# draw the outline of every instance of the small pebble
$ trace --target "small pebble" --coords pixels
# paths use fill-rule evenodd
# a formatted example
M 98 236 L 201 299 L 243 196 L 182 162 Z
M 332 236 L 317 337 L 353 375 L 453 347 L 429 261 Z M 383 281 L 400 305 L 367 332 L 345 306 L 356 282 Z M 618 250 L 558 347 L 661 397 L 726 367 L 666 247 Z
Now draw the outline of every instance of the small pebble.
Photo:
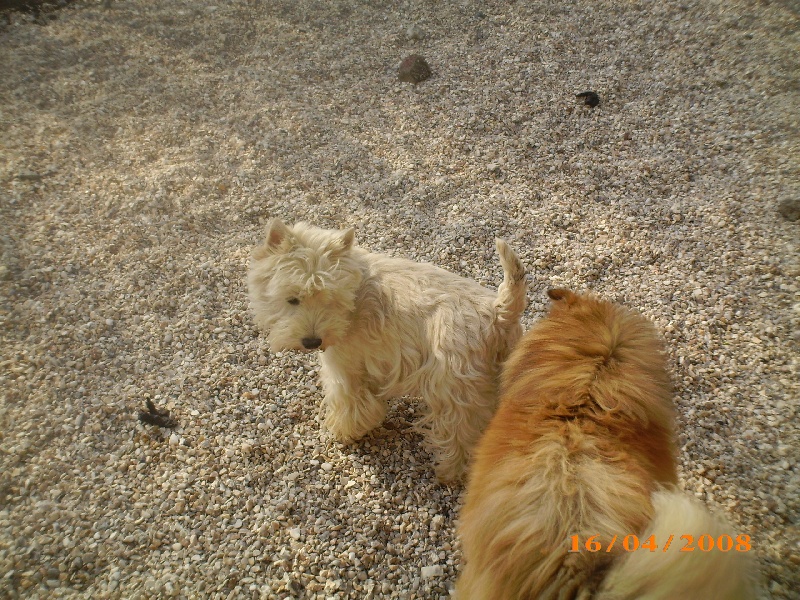
M 407 28 L 406 32 L 406 36 L 408 40 L 413 41 L 419 41 L 425 38 L 425 33 L 423 29 L 416 24 L 412 24 Z
M 435 577 L 439 577 L 443 575 L 443 570 L 440 565 L 422 566 L 421 573 L 421 577 L 424 579 L 429 579 Z

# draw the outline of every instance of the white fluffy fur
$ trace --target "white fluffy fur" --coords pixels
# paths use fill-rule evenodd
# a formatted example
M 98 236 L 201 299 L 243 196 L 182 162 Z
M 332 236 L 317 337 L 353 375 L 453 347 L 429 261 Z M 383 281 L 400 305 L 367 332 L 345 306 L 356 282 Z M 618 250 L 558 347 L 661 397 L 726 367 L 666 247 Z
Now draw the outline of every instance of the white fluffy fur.
M 463 474 L 472 449 L 495 410 L 500 366 L 521 335 L 519 318 L 526 305 L 525 270 L 515 253 L 504 241 L 495 240 L 505 278 L 497 293 L 435 266 L 368 252 L 354 245 L 353 230 L 330 231 L 299 223 L 290 228 L 277 218 L 270 223 L 265 242 L 254 250 L 248 279 L 250 299 L 257 325 L 266 332 L 272 349 L 307 350 L 319 343 L 326 426 L 341 442 L 358 439 L 384 421 L 389 398 L 407 395 L 423 396 L 430 410 L 418 424 L 437 457 L 437 474 L 442 481 L 458 480 Z
M 735 548 L 725 553 L 717 549 L 705 553 L 697 546 L 701 536 L 708 535 L 716 540 L 723 535 L 730 535 L 736 544 L 737 533 L 722 519 L 713 515 L 700 503 L 682 492 L 665 490 L 652 494 L 654 519 L 640 539 L 645 540 L 652 535 L 663 544 L 672 534 L 676 537 L 666 552 L 639 551 L 626 554 L 619 562 L 613 564 L 597 596 L 597 600 L 672 600 L 677 598 L 693 600 L 752 600 L 755 596 L 754 584 L 755 580 L 752 552 L 737 552 Z M 689 546 L 686 540 L 678 539 L 678 535 L 691 535 L 694 543 Z M 681 551 L 689 547 L 694 547 L 692 552 Z

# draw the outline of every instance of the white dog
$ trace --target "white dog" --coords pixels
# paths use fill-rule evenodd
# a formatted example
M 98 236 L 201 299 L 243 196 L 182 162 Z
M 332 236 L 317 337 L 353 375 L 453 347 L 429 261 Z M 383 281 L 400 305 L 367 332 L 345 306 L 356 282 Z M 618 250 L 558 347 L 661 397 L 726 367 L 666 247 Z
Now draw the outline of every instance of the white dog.
M 321 350 L 321 374 L 326 412 L 325 425 L 337 439 L 346 442 L 360 438 L 385 420 L 388 398 L 406 395 L 423 396 L 429 409 L 418 425 L 437 457 L 437 474 L 442 481 L 456 481 L 464 474 L 472 450 L 496 409 L 498 377 L 503 362 L 521 335 L 520 316 L 526 305 L 525 269 L 517 256 L 504 241 L 495 240 L 505 277 L 497 293 L 437 267 L 373 253 L 354 246 L 354 231 L 323 230 L 300 222 L 291 227 L 274 218 L 269 225 L 265 242 L 253 251 L 248 280 L 251 303 L 257 325 L 269 333 L 270 349 Z

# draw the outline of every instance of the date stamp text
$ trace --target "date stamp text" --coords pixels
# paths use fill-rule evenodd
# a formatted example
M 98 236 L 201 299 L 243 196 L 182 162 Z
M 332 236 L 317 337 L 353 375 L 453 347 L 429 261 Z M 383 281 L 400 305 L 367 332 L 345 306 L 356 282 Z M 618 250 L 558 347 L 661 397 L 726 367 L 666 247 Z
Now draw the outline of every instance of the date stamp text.
M 574 553 L 586 551 L 591 552 L 612 552 L 616 546 L 628 552 L 633 552 L 637 550 L 647 550 L 651 552 L 667 552 L 673 543 L 680 544 L 679 552 L 691 552 L 695 551 L 708 552 L 714 551 L 729 552 L 749 552 L 752 548 L 750 535 L 742 535 L 733 536 L 725 534 L 715 538 L 709 534 L 704 534 L 697 537 L 686 534 L 680 536 L 676 541 L 676 535 L 671 535 L 662 543 L 656 540 L 656 536 L 652 535 L 644 540 L 640 540 L 635 534 L 630 534 L 623 537 L 615 535 L 609 540 L 601 540 L 599 535 L 588 536 L 584 541 L 578 534 L 570 536 L 570 547 L 569 552 Z

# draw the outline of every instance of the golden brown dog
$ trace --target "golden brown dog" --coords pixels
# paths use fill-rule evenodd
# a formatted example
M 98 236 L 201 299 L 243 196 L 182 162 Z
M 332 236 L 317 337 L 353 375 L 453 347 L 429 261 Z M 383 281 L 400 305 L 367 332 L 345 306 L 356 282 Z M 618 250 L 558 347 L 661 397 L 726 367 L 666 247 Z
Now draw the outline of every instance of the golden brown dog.
M 677 478 L 672 391 L 661 344 L 654 327 L 640 315 L 615 304 L 563 290 L 551 290 L 552 311 L 521 340 L 503 368 L 501 405 L 478 446 L 461 517 L 460 531 L 466 564 L 457 585 L 458 600 L 630 599 L 669 600 L 754 598 L 751 545 L 745 532 L 734 532 L 699 503 L 676 489 Z

